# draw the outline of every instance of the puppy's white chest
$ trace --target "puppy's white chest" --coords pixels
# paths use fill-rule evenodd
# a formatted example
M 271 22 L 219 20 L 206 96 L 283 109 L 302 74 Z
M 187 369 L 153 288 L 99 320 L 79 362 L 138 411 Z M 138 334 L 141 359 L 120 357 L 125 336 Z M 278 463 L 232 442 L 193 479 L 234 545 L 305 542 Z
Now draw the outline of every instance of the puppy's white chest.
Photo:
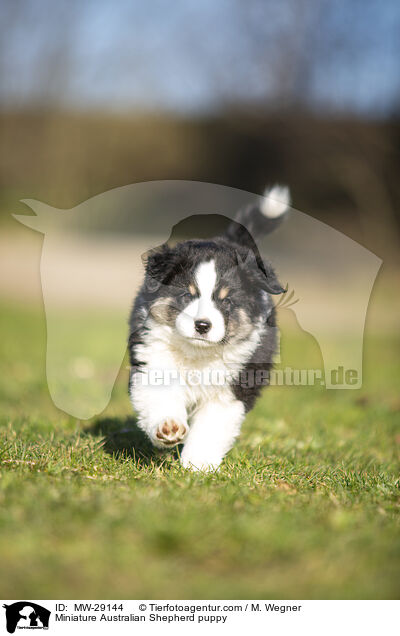
M 175 342 L 168 329 L 153 324 L 143 344 L 139 345 L 137 351 L 138 357 L 144 364 L 141 369 L 141 375 L 145 374 L 145 382 L 153 386 L 156 382 L 158 386 L 179 388 L 188 409 L 192 410 L 203 403 L 212 400 L 216 400 L 224 402 L 231 401 L 233 397 L 230 382 L 242 367 L 242 360 L 233 362 L 231 355 L 226 357 L 229 359 L 225 361 L 225 356 L 228 352 L 225 347 L 215 348 L 209 351 L 186 349 Z
M 235 368 L 227 366 L 222 359 L 220 359 L 201 364 L 194 363 L 190 368 L 182 366 L 179 370 L 180 377 L 184 384 L 184 390 L 187 406 L 194 408 L 206 402 L 215 401 L 226 403 L 231 401 L 233 397 L 231 387 L 232 379 L 238 374 Z

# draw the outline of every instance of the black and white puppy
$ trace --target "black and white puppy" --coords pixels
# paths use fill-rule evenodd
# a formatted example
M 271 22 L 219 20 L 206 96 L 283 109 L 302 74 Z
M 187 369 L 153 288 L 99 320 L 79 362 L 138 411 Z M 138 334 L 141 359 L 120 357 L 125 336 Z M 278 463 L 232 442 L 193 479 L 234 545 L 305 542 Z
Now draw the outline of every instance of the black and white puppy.
M 131 313 L 129 345 L 131 369 L 130 380 L 130 398 L 138 416 L 138 424 L 155 446 L 166 449 L 184 443 L 181 455 L 182 466 L 199 470 L 215 470 L 237 438 L 246 413 L 251 409 L 262 386 L 267 384 L 277 342 L 274 304 L 270 295 L 284 292 L 270 264 L 262 260 L 254 239 L 273 230 L 286 215 L 290 202 L 289 190 L 285 187 L 276 186 L 266 191 L 260 203 L 241 210 L 222 235 L 208 240 L 187 240 L 172 247 L 166 244 L 150 252 L 147 259 L 145 279 L 136 299 Z

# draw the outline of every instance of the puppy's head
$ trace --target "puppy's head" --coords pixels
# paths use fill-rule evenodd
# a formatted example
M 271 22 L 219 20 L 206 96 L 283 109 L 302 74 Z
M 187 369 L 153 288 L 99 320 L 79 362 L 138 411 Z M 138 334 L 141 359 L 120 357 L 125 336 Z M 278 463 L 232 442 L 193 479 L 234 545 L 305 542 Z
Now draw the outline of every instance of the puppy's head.
M 169 326 L 175 334 L 191 343 L 194 347 L 206 347 L 233 342 L 240 342 L 248 337 L 259 318 L 264 316 L 266 321 L 274 308 L 269 294 L 278 294 L 284 291 L 271 267 L 265 264 L 259 255 L 245 248 L 241 249 L 222 239 L 212 241 L 187 241 L 172 247 L 165 245 L 148 253 L 146 269 L 146 289 L 149 313 L 157 322 Z

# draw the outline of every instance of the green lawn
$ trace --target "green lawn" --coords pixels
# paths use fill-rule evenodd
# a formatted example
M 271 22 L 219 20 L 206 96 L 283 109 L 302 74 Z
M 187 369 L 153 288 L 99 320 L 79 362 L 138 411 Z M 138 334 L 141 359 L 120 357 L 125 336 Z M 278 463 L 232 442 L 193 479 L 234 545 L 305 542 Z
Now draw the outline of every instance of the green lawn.
M 217 474 L 193 474 L 180 468 L 176 455 L 155 453 L 135 428 L 126 391 L 126 370 L 122 367 L 108 410 L 93 421 L 79 422 L 54 408 L 48 395 L 44 371 L 45 329 L 43 313 L 16 306 L 1 308 L 0 415 L 1 419 L 0 486 L 0 598 L 205 598 L 396 598 L 400 593 L 399 382 L 398 341 L 385 336 L 367 338 L 365 350 L 365 381 L 361 391 L 327 391 L 318 387 L 270 387 L 245 422 L 241 438 Z M 301 343 L 287 333 L 286 345 L 302 357 Z

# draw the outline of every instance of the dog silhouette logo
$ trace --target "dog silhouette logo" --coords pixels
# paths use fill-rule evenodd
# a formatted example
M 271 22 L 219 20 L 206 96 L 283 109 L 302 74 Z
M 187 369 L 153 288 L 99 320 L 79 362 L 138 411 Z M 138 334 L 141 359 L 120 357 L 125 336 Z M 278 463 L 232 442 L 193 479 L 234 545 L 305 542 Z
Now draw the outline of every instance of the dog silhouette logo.
M 46 374 L 49 392 L 56 407 L 80 420 L 93 418 L 107 407 L 126 352 L 127 326 L 134 291 L 141 284 L 143 268 L 142 255 L 153 243 L 148 231 L 154 230 L 158 247 L 169 241 L 211 237 L 218 234 L 226 222 L 235 220 L 238 210 L 244 210 L 259 198 L 255 194 L 221 185 L 194 181 L 154 181 L 131 184 L 102 193 L 69 209 L 59 209 L 33 199 L 22 200 L 35 215 L 15 214 L 14 219 L 44 235 L 40 265 L 40 275 L 47 327 Z M 295 327 L 312 336 L 319 345 L 326 389 L 359 389 L 362 385 L 363 342 L 367 311 L 374 282 L 382 263 L 381 259 L 339 231 L 292 207 L 290 217 L 272 233 L 255 241 L 258 252 L 274 265 L 284 286 L 288 283 L 295 294 L 282 297 L 280 308 L 287 309 L 291 303 L 297 322 Z M 106 244 L 100 238 L 104 230 L 116 237 L 123 226 L 127 236 Z M 338 368 L 351 377 L 351 382 L 338 378 Z M 251 262 L 239 263 L 249 269 Z
M 49 621 L 51 612 L 47 609 L 37 604 L 30 601 L 20 601 L 9 605 L 5 604 L 3 606 L 6 611 L 6 627 L 8 632 L 12 634 L 17 629 L 48 629 Z

